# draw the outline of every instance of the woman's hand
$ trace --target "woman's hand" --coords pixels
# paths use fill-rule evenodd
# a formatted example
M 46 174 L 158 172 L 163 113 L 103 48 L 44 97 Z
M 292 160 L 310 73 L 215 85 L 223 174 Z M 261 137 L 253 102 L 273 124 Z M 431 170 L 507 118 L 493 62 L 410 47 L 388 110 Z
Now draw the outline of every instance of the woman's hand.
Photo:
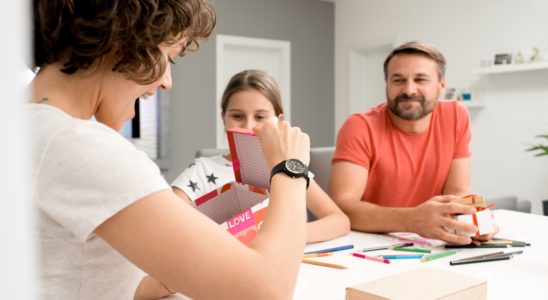
M 267 164 L 270 169 L 282 161 L 289 159 L 297 159 L 308 165 L 310 158 L 310 143 L 308 135 L 304 133 L 297 127 L 292 127 L 288 122 L 283 120 L 283 116 L 281 114 L 276 121 L 274 118 L 272 122 L 265 122 L 261 128 L 253 128 L 254 133 L 257 135 L 260 141 Z

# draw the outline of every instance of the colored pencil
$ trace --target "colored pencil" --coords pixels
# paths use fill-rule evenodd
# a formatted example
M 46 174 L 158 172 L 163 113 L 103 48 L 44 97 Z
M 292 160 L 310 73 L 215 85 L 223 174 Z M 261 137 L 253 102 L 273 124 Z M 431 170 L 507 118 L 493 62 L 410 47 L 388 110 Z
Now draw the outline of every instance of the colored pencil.
M 327 252 L 325 253 L 315 253 L 305 254 L 304 253 L 303 258 L 305 258 L 319 257 L 332 256 L 333 254 L 333 252 Z
M 510 246 L 511 245 L 501 244 L 486 244 L 478 245 L 472 244 L 468 244 L 466 245 L 445 245 L 444 247 L 447 249 L 454 249 L 477 248 L 509 248 Z
M 506 241 L 510 241 L 512 242 L 511 244 L 513 247 L 517 247 L 530 246 L 531 244 L 527 242 L 520 241 L 507 239 L 501 238 L 494 238 L 489 241 L 498 241 L 502 240 Z
M 424 256 L 422 255 L 382 255 L 379 257 L 383 257 L 385 259 L 390 259 L 388 260 L 397 259 L 420 259 Z
M 497 251 L 499 252 L 495 252 L 483 254 L 481 255 L 464 258 L 455 261 L 467 260 L 472 259 L 480 259 L 488 257 L 500 255 L 505 253 L 502 251 Z
M 519 250 L 517 251 L 509 252 L 499 255 L 496 256 L 502 256 L 513 255 L 522 254 L 523 252 L 523 250 Z
M 385 246 L 376 247 L 366 248 L 359 250 L 359 252 L 365 252 L 381 250 L 385 250 L 392 249 L 395 247 L 402 247 L 413 246 L 413 243 L 403 243 L 401 244 L 397 244 Z
M 488 258 L 500 258 L 513 256 L 518 254 L 522 254 L 524 252 L 521 250 L 517 251 L 504 253 L 505 252 L 498 252 L 487 254 L 482 255 L 473 257 L 464 258 L 457 260 L 453 261 L 456 262 L 460 262 L 464 261 L 481 259 Z
M 399 251 L 415 252 L 422 253 L 431 253 L 431 250 L 427 249 L 420 248 L 406 247 L 393 247 L 392 250 Z
M 359 253 L 351 253 L 351 255 L 352 255 L 359 258 L 370 260 L 387 264 L 390 264 L 390 260 L 381 257 L 371 256 L 366 255 Z
M 305 254 L 324 253 L 338 251 L 340 251 L 354 248 L 354 245 L 350 244 L 351 245 L 345 245 L 332 248 L 331 248 L 320 250 L 306 252 L 303 254 Z
M 511 259 L 513 256 L 498 257 L 494 256 L 496 257 L 489 257 L 478 259 L 473 259 L 458 261 L 450 261 L 450 265 L 458 265 L 465 264 L 478 263 L 494 261 L 507 260 Z
M 482 245 L 495 244 L 506 244 L 508 245 L 513 243 L 513 241 L 505 240 L 491 240 L 489 241 L 481 242 Z
M 347 267 L 340 265 L 328 263 L 312 260 L 306 259 L 302 259 L 302 263 L 310 264 L 320 266 L 332 268 L 339 269 L 347 269 Z
M 455 250 L 450 250 L 452 251 L 447 251 L 443 252 L 435 253 L 428 255 L 424 256 L 421 260 L 422 262 L 426 262 L 441 258 L 452 255 L 454 255 L 458 252 Z

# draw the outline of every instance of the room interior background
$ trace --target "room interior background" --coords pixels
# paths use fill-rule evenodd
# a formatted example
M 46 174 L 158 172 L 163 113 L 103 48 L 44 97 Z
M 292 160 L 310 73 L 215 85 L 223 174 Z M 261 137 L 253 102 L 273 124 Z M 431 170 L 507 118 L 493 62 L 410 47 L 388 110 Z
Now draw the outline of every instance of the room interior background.
M 435 0 L 401 1 L 360 0 L 328 1 L 306 0 L 213 0 L 219 20 L 214 34 L 282 40 L 291 42 L 291 122 L 310 134 L 312 146 L 333 146 L 338 128 L 350 113 L 361 111 L 384 100 L 382 61 L 390 48 L 409 40 L 423 40 L 437 45 L 444 53 L 448 61 L 447 86 L 456 88 L 458 92 L 470 93 L 472 98 L 469 102 L 473 136 L 472 149 L 472 192 L 490 197 L 513 194 L 533 202 L 533 213 L 541 213 L 541 199 L 548 199 L 548 159 L 535 157 L 524 150 L 531 144 L 538 141 L 533 136 L 548 132 L 548 69 L 530 70 L 497 74 L 476 74 L 482 62 L 492 62 L 496 53 L 521 53 L 526 61 L 535 46 L 540 50 L 542 59 L 548 59 L 548 21 L 543 14 L 548 8 L 548 2 L 540 0 L 512 1 L 508 0 L 464 1 L 439 3 Z M 169 181 L 188 165 L 198 148 L 215 147 L 215 123 L 219 116 L 215 114 L 215 35 L 201 46 L 200 52 L 190 54 L 178 61 L 173 70 L 174 87 L 170 93 L 169 150 L 169 167 L 164 174 Z
M 479 76 L 472 73 L 483 60 L 493 59 L 495 53 L 515 53 L 522 51 L 526 56 L 533 47 L 538 47 L 546 60 L 548 49 L 548 19 L 544 17 L 548 8 L 548 2 L 543 0 L 515 0 L 453 1 L 418 0 L 414 1 L 346 0 L 321 1 L 311 0 L 213 0 L 219 19 L 216 33 L 291 41 L 291 72 L 292 122 L 310 134 L 313 146 L 333 146 L 336 131 L 349 113 L 365 109 L 377 100 L 352 98 L 364 92 L 381 97 L 382 92 L 352 89 L 351 71 L 367 77 L 375 74 L 361 74 L 350 66 L 350 61 L 365 65 L 379 63 L 382 51 L 393 45 L 412 39 L 429 41 L 441 48 L 448 58 L 448 86 L 471 90 L 472 101 L 483 100 L 483 106 L 470 109 L 473 134 L 473 192 L 486 195 L 514 194 L 533 202 L 533 212 L 540 213 L 540 199 L 548 199 L 548 159 L 535 157 L 524 151 L 535 135 L 548 132 L 548 74 L 547 69 Z M 11 141 L 10 146 L 1 148 L 3 169 L 1 173 L 5 196 L 2 218 L 4 242 L 12 246 L 7 248 L 1 264 L 11 280 L 2 280 L 2 289 L 6 297 L 33 298 L 35 283 L 33 245 L 30 203 L 24 195 L 26 145 L 22 138 L 26 129 L 20 123 L 23 108 L 21 102 L 6 100 L 1 120 L 4 139 Z M 190 54 L 174 66 L 174 89 L 170 92 L 169 147 L 169 165 L 165 175 L 169 181 L 189 163 L 197 149 L 215 145 L 215 59 L 215 36 L 198 53 Z M 1 81 L 9 99 L 20 99 L 25 88 L 17 86 L 20 78 L 12 75 L 18 72 L 22 64 L 13 59 L 30 48 L 28 24 L 30 19 L 24 2 L 13 1 L 2 4 L 2 33 L 11 46 L 2 49 L 4 66 Z M 378 77 L 370 79 L 364 86 L 379 84 Z

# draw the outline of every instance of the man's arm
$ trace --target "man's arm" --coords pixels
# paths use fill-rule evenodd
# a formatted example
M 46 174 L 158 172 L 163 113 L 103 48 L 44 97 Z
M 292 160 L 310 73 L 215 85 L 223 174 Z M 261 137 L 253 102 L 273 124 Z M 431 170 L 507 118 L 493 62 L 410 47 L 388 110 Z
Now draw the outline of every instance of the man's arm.
M 350 162 L 342 161 L 334 164 L 330 178 L 330 191 L 334 200 L 349 217 L 351 222 L 351 229 L 368 232 L 388 232 L 403 231 L 414 232 L 426 237 L 444 240 L 451 243 L 466 244 L 472 242 L 469 237 L 456 235 L 450 232 L 476 232 L 475 226 L 459 222 L 452 219 L 451 215 L 459 213 L 467 214 L 475 212 L 475 208 L 459 204 L 447 203 L 456 196 L 437 196 L 414 208 L 392 208 L 375 205 L 361 200 L 367 184 L 368 170 L 361 166 Z
M 454 195 L 463 196 L 471 193 L 470 186 L 470 157 L 463 158 L 453 159 L 451 166 L 443 191 L 443 195 Z M 476 240 L 483 241 L 492 239 L 498 232 L 499 230 L 498 226 L 495 223 L 495 232 L 491 234 L 487 234 L 474 238 Z M 477 244 L 479 242 L 473 242 Z
M 442 193 L 445 195 L 452 195 L 463 196 L 471 193 L 470 188 L 470 160 L 469 156 L 464 158 L 457 158 L 452 160 L 451 166 Z
M 330 190 L 334 200 L 349 217 L 351 222 L 351 228 L 358 231 L 377 232 L 405 231 L 402 220 L 405 219 L 408 209 L 396 209 L 383 207 L 367 202 L 361 200 L 363 194 L 368 180 L 368 170 L 362 166 L 346 161 L 343 161 L 334 163 L 330 179 Z

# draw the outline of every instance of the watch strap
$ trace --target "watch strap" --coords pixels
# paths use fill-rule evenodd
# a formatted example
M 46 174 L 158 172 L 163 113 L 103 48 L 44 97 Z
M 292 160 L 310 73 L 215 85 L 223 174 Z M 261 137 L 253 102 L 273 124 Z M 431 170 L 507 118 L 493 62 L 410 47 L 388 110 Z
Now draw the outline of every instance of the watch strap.
M 301 178 L 301 177 L 306 179 L 306 188 L 308 189 L 310 183 L 310 179 L 308 173 L 308 168 L 305 164 L 301 162 L 305 167 L 305 172 L 296 174 L 287 170 L 286 165 L 287 160 L 284 160 L 273 167 L 271 173 L 270 178 L 270 182 L 272 181 L 272 177 L 278 173 L 282 172 L 284 173 L 291 178 Z

